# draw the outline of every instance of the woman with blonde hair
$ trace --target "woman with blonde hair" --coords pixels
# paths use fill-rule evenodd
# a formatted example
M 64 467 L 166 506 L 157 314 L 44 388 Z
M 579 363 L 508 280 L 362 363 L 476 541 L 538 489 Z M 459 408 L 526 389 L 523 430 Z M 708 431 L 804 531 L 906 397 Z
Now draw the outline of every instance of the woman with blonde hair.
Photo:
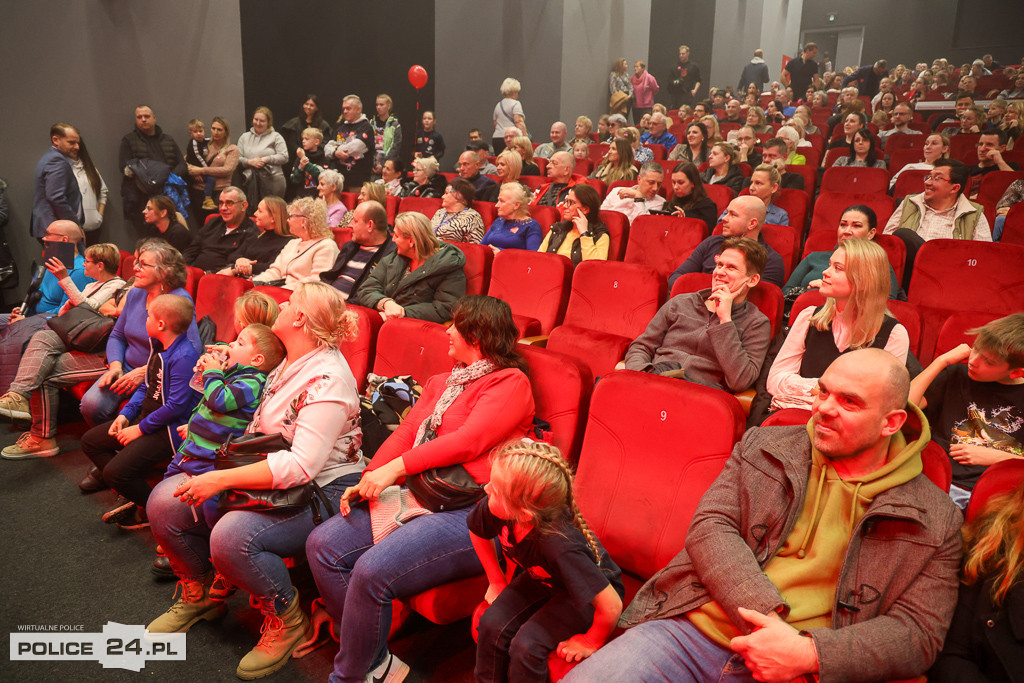
M 594 141 L 589 137 L 593 129 L 593 122 L 589 117 L 582 115 L 576 118 L 574 126 L 574 138 L 568 142 L 571 146 L 578 142 L 582 142 L 589 144 Z
M 622 180 L 634 180 L 637 175 L 637 170 L 633 163 L 633 151 L 626 139 L 617 138 L 610 144 L 608 152 L 605 158 L 590 177 L 602 180 L 607 183 Z
M 482 245 L 489 246 L 496 253 L 504 249 L 523 249 L 535 251 L 540 247 L 543 236 L 540 224 L 529 214 L 529 203 L 532 196 L 528 189 L 518 182 L 509 182 L 501 185 L 496 204 L 497 217 L 481 241 Z
M 868 239 L 846 239 L 833 253 L 827 269 L 823 272 L 819 291 L 827 298 L 825 304 L 816 308 L 808 307 L 800 312 L 771 368 L 767 380 L 767 390 L 772 396 L 771 409 L 794 408 L 809 409 L 814 401 L 819 379 L 830 363 L 843 353 L 860 348 L 884 348 L 905 364 L 909 350 L 909 336 L 906 329 L 887 312 L 886 305 L 890 288 L 890 265 L 884 249 Z
M 1018 628 L 1024 615 L 1024 480 L 1013 489 L 994 496 L 986 502 L 979 515 L 964 527 L 964 564 L 958 602 L 943 648 L 928 675 L 928 681 L 935 683 L 961 683 L 965 681 L 1014 681 L 1024 659 L 1024 650 Z
M 522 164 L 521 175 L 532 175 L 537 176 L 541 175 L 538 165 L 533 162 L 534 154 L 534 149 L 529 137 L 523 136 L 518 136 L 513 139 L 512 144 L 513 150 L 518 152 L 522 160 Z
M 297 238 L 288 242 L 268 269 L 253 279 L 254 284 L 276 284 L 292 290 L 298 283 L 319 281 L 319 275 L 332 267 L 339 252 L 331 230 L 327 224 L 327 210 L 324 200 L 301 196 L 288 206 L 288 225 L 290 234 Z
M 403 212 L 396 217 L 394 232 L 395 252 L 384 256 L 350 299 L 351 303 L 377 310 L 385 320 L 400 317 L 408 317 L 441 323 L 449 320 L 454 303 L 465 294 L 466 280 L 463 270 L 466 258 L 458 248 L 437 239 L 427 217 L 417 212 Z
M 372 181 L 367 181 L 361 186 L 356 205 L 357 206 L 365 201 L 371 200 L 377 202 L 386 208 L 387 204 L 387 194 L 383 185 Z M 338 227 L 345 228 L 349 225 L 355 212 L 355 206 L 345 213 Z
M 518 127 L 524 137 L 529 135 L 525 122 L 525 115 L 522 105 L 519 101 L 521 86 L 520 82 L 514 78 L 508 77 L 502 83 L 500 87 L 502 98 L 495 106 L 493 113 L 494 130 L 492 140 L 492 148 L 496 154 L 504 150 L 505 146 L 504 133 L 505 129 L 511 127 Z
M 179 580 L 180 597 L 174 605 L 146 627 L 152 633 L 184 632 L 200 620 L 213 620 L 225 612 L 224 601 L 241 587 L 265 617 L 259 642 L 240 662 L 235 675 L 246 680 L 269 675 L 287 664 L 295 647 L 307 637 L 310 626 L 283 558 L 303 555 L 306 538 L 316 525 L 311 505 L 264 510 L 231 509 L 212 521 L 199 511 L 203 503 L 229 489 L 280 490 L 315 483 L 335 510 L 346 488 L 356 484 L 364 467 L 360 452 L 359 401 L 356 381 L 338 346 L 356 335 L 354 316 L 347 311 L 340 292 L 321 282 L 298 283 L 273 324 L 273 331 L 285 346 L 285 360 L 268 375 L 261 403 L 248 429 L 252 433 L 279 434 L 288 448 L 271 451 L 263 461 L 231 469 L 213 470 L 191 478 L 182 473 L 165 479 L 151 492 L 147 506 L 152 529 Z
M 523 161 L 518 151 L 507 149 L 496 158 L 495 164 L 497 171 L 498 185 L 502 185 L 506 183 L 517 182 L 522 172 Z
M 701 117 L 699 121 L 704 124 L 708 134 L 708 138 L 707 140 L 709 145 L 723 141 L 718 121 L 716 117 L 710 114 Z

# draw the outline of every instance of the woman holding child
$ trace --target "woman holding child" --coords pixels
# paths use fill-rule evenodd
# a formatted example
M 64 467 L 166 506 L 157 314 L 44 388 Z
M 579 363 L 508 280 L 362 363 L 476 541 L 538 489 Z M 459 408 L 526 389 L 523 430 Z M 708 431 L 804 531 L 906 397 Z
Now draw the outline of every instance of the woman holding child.
M 299 283 L 272 326 L 285 351 L 284 361 L 269 373 L 261 401 L 247 432 L 281 435 L 291 448 L 270 453 L 264 462 L 228 470 L 213 470 L 193 477 L 181 472 L 162 481 L 151 494 L 148 511 L 154 535 L 163 547 L 179 580 L 181 595 L 176 603 L 147 627 L 150 632 L 185 632 L 197 621 L 212 619 L 224 612 L 223 602 L 238 586 L 250 594 L 265 616 L 260 642 L 241 661 L 235 674 L 246 680 L 268 675 L 286 664 L 297 644 L 306 638 L 309 627 L 283 558 L 302 554 L 306 537 L 315 527 L 310 507 L 277 511 L 228 511 L 217 519 L 209 519 L 197 508 L 229 488 L 286 489 L 316 481 L 335 508 L 347 488 L 357 484 L 364 466 L 360 459 L 359 402 L 356 381 L 338 347 L 353 334 L 356 328 L 340 294 L 330 286 L 318 283 Z M 219 366 L 205 355 L 200 362 L 210 369 Z

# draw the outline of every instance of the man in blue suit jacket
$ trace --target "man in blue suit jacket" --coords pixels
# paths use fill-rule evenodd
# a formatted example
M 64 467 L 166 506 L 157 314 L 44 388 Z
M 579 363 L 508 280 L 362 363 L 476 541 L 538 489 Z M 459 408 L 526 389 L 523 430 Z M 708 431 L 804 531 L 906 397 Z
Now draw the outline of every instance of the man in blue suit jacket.
M 39 240 L 44 236 L 47 226 L 57 220 L 67 220 L 81 224 L 83 219 L 82 212 L 82 196 L 69 159 L 71 152 L 78 149 L 80 142 L 79 133 L 74 127 L 64 123 L 56 123 L 50 128 L 52 147 L 42 156 L 35 169 L 34 200 L 31 221 L 31 234 Z

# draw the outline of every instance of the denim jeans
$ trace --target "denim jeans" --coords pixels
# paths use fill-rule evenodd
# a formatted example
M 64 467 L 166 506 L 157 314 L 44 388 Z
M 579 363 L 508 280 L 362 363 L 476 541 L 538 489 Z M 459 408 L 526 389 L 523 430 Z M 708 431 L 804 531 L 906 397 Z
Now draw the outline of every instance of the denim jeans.
M 358 506 L 346 517 L 337 515 L 314 530 L 307 539 L 306 548 L 310 568 L 329 612 L 338 624 L 337 632 L 342 644 L 329 680 L 333 683 L 345 681 L 363 683 L 368 671 L 382 662 L 386 652 L 391 616 L 391 600 L 411 597 L 437 585 L 483 573 L 482 567 L 472 546 L 466 521 L 470 508 L 420 516 L 401 526 L 377 544 L 373 544 L 369 514 L 366 506 Z
M 113 420 L 119 413 L 121 404 L 131 398 L 131 392 L 124 394 L 115 393 L 104 387 L 100 388 L 98 380 L 89 388 L 83 396 L 80 403 L 80 412 L 90 426 Z M 125 369 L 126 374 L 129 369 Z
M 596 681 L 607 683 L 651 683 L 664 681 L 670 683 L 753 683 L 755 679 L 745 665 L 741 656 L 715 643 L 704 635 L 684 616 L 670 619 L 648 621 L 630 629 L 604 646 L 576 667 L 562 680 L 566 683 L 590 683 Z
M 287 512 L 267 512 L 231 511 L 219 518 L 211 529 L 201 510 L 196 510 L 196 519 L 193 515 L 193 508 L 173 497 L 173 492 L 185 475 L 179 474 L 161 481 L 152 491 L 147 509 L 153 533 L 162 546 L 176 574 L 182 579 L 200 580 L 209 572 L 211 556 L 216 570 L 232 584 L 246 591 L 255 598 L 264 614 L 281 614 L 287 608 L 293 596 L 290 576 L 282 558 L 302 555 L 307 535 L 316 527 L 309 507 Z M 322 488 L 335 510 L 345 489 L 358 483 L 361 476 L 357 473 L 340 477 Z

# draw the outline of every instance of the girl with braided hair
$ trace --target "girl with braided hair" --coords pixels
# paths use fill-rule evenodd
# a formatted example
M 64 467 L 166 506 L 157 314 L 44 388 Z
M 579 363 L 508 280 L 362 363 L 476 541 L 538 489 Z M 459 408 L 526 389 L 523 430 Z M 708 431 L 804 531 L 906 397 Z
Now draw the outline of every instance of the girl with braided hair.
M 547 658 L 551 651 L 570 662 L 587 658 L 607 640 L 622 611 L 623 586 L 620 571 L 585 522 L 574 499 L 572 471 L 556 447 L 526 439 L 507 443 L 493 458 L 489 483 L 484 487 L 488 496 L 477 504 L 467 519 L 473 544 L 490 582 L 484 599 L 490 604 L 479 620 L 475 677 L 477 681 L 531 681 L 547 679 Z M 508 582 L 500 567 L 492 539 L 498 537 L 504 556 L 516 566 L 516 574 Z

